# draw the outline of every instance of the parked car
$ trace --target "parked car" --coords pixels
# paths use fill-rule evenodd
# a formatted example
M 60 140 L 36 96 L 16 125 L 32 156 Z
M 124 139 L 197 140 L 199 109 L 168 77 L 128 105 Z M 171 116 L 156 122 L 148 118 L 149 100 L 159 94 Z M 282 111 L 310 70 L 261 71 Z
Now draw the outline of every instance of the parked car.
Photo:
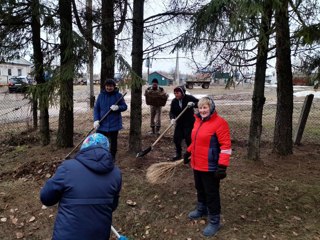
M 24 76 L 16 76 L 18 77 L 13 77 L 9 79 L 8 83 L 8 87 L 9 93 L 16 92 L 26 92 L 28 85 L 30 85 L 32 81 L 32 79 L 30 79 Z

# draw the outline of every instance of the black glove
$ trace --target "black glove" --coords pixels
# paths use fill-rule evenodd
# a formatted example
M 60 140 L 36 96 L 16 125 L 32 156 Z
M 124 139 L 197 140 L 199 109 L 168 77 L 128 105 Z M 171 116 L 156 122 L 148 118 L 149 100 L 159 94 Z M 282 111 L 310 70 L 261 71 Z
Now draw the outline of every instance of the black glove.
M 184 156 L 184 164 L 186 164 L 190 163 L 190 161 L 191 153 L 187 151 L 186 153 L 185 151 L 183 158 Z
M 219 165 L 218 168 L 214 173 L 214 177 L 217 179 L 223 179 L 227 176 L 226 171 L 227 167 L 225 166 Z

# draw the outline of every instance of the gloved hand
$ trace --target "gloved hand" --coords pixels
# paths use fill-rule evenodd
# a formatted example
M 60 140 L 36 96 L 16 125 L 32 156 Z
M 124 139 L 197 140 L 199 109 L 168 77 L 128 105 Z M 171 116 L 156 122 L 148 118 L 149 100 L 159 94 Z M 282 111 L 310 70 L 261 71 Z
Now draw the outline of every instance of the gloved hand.
M 99 121 L 98 119 L 96 122 L 95 120 L 93 125 L 96 130 L 99 126 L 100 126 Z
M 119 108 L 119 106 L 117 105 L 113 105 L 109 108 L 113 111 L 117 111 Z
M 196 103 L 190 102 L 188 102 L 187 104 L 188 108 L 190 108 L 196 105 L 194 104 Z
M 184 158 L 184 164 L 188 164 L 189 163 L 191 159 L 190 160 L 191 154 L 191 153 L 187 151 L 184 153 L 183 160 Z
M 170 120 L 172 125 L 175 125 L 176 124 L 176 120 L 174 119 L 172 119 Z
M 214 173 L 214 177 L 217 179 L 224 179 L 227 175 L 226 171 L 227 167 L 225 166 L 219 165 L 218 168 Z

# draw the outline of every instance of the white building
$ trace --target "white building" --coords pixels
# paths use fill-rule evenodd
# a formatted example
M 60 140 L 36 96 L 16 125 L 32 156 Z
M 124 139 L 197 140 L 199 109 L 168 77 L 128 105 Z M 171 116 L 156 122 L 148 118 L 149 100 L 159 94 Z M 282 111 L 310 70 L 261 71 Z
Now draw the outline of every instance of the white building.
M 8 80 L 9 79 L 14 76 L 27 76 L 31 73 L 32 67 L 32 63 L 22 58 L 18 59 L 17 59 L 6 61 L 4 61 L 0 62 L 0 84 L 7 84 Z

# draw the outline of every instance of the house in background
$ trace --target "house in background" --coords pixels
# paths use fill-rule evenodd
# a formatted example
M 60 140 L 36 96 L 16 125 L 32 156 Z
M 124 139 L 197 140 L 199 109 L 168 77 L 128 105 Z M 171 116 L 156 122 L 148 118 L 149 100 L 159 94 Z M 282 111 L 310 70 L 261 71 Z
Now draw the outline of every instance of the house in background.
M 148 84 L 151 85 L 154 78 L 157 79 L 160 86 L 168 86 L 173 84 L 173 80 L 155 71 L 150 74 L 149 73 L 148 80 Z
M 0 84 L 7 84 L 8 80 L 12 77 L 17 76 L 27 76 L 31 73 L 33 64 L 28 61 L 22 58 L 18 59 L 9 60 L 5 61 L 7 60 L 3 59 L 0 63 Z

